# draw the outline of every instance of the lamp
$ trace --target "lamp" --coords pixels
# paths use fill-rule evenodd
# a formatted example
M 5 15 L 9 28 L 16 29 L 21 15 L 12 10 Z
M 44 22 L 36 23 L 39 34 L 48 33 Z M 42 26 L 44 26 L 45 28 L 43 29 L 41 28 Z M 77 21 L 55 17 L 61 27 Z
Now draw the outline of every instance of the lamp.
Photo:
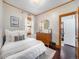
M 45 0 L 31 0 L 32 4 L 40 6 L 44 4 L 45 2 Z

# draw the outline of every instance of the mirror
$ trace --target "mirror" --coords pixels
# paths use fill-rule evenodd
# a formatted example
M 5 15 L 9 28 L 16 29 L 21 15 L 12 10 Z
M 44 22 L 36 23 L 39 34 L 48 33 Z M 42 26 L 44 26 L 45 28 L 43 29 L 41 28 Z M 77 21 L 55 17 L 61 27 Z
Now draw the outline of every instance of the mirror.
M 46 20 L 44 22 L 44 29 L 49 29 L 49 22 L 50 21 Z

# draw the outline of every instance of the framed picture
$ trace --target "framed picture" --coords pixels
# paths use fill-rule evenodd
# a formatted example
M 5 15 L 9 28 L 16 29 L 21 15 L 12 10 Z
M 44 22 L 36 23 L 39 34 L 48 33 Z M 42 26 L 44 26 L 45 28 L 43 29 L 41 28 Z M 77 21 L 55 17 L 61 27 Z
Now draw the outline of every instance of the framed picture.
M 48 29 L 49 27 L 49 22 L 50 21 L 46 20 L 44 22 L 44 29 Z
M 10 26 L 13 27 L 19 27 L 19 17 L 11 16 L 10 17 Z

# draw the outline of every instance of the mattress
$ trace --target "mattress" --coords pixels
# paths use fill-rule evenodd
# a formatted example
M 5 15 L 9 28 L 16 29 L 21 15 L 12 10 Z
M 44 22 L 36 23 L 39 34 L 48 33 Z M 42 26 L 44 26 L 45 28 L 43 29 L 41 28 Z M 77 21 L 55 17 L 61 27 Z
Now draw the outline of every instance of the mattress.
M 2 52 L 2 58 L 5 59 L 24 59 L 22 58 L 27 59 L 34 59 L 41 54 L 46 51 L 46 47 L 45 47 L 43 42 L 42 44 L 42 42 L 32 38 L 28 38 L 28 39 L 21 41 L 9 43 L 3 46 L 2 50 L 1 48 Z

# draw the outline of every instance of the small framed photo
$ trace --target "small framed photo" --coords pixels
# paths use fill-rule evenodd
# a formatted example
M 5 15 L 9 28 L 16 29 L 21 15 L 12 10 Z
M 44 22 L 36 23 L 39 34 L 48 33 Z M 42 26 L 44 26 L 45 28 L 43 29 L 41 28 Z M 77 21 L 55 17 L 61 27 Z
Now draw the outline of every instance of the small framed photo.
M 19 27 L 19 17 L 11 16 L 10 17 L 10 26 L 13 27 Z

